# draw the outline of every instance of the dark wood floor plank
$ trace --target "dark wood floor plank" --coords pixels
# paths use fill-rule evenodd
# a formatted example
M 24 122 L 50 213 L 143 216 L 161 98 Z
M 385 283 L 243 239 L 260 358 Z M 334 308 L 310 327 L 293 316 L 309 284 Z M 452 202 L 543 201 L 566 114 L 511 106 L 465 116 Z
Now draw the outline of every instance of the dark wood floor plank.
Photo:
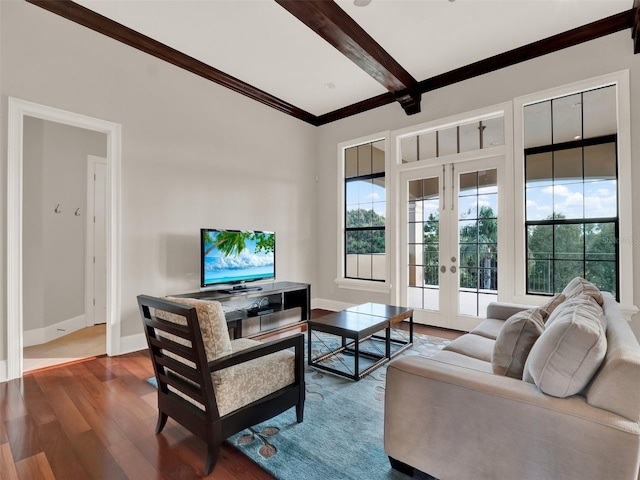
M 96 408 L 95 403 L 91 402 L 91 397 L 84 391 L 73 396 L 72 400 L 86 421 L 105 447 L 119 444 L 126 441 L 126 437 L 114 423 L 109 421 L 102 411 Z
M 115 460 L 125 473 L 129 479 L 150 479 L 162 477 L 150 463 L 146 459 L 133 443 L 125 439 L 119 443 L 110 445 L 108 449 Z
M 11 480 L 17 480 L 19 479 L 12 454 L 10 445 L 8 442 L 0 443 L 0 471 L 2 479 Z
M 4 423 L 7 430 L 13 459 L 16 462 L 41 452 L 42 450 L 38 440 L 36 428 L 28 415 L 21 417 L 8 420 Z
M 87 431 L 71 438 L 71 444 L 82 464 L 87 471 L 91 473 L 91 478 L 97 480 L 127 480 L 127 476 L 112 456 L 108 449 L 103 448 L 104 446 L 93 431 Z
M 65 379 L 72 379 L 72 373 L 64 366 L 38 371 L 31 374 L 35 378 L 43 392 L 46 393 L 52 389 L 58 388 Z
M 47 398 L 52 409 L 56 413 L 56 417 L 64 430 L 70 436 L 76 435 L 90 430 L 91 428 L 66 391 L 62 386 L 51 390 L 47 394 Z
M 4 421 L 0 420 L 0 444 L 8 443 L 9 439 L 8 435 Z
M 70 446 L 70 440 L 62 427 L 61 422 L 56 421 L 37 427 L 37 434 L 39 443 L 57 480 L 66 479 L 88 479 L 92 477 L 85 469 L 75 452 Z M 58 414 L 58 409 L 53 410 Z
M 95 376 L 99 381 L 104 382 L 111 380 L 116 378 L 104 361 L 104 360 L 109 358 L 107 357 L 99 357 L 94 361 L 88 362 L 86 366 Z
M 28 413 L 22 398 L 22 379 L 17 379 L 6 382 L 0 383 L 0 419 L 5 420 L 13 419 L 27 415 Z
M 139 396 L 133 392 L 128 386 L 124 384 L 122 380 L 119 379 L 108 382 L 108 386 L 113 393 L 118 396 L 127 407 L 138 419 L 143 420 L 157 415 L 157 409 L 151 407 Z
M 15 465 L 17 473 L 19 479 L 38 480 L 55 480 L 55 476 L 44 453 L 40 453 L 33 456 L 22 460 Z
M 33 375 L 28 375 L 23 378 L 23 400 L 26 406 L 28 413 L 33 421 L 34 425 L 40 425 L 48 423 L 55 420 L 56 416 L 47 399 Z

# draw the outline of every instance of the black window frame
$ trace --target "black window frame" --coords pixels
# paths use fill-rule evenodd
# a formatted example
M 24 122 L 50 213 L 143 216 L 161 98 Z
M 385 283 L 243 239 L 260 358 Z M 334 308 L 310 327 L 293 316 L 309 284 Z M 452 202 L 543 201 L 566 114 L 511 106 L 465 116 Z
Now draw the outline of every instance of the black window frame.
M 527 295 L 546 296 L 553 296 L 557 291 L 555 283 L 555 227 L 561 225 L 614 224 L 615 237 L 614 241 L 615 249 L 615 276 L 616 300 L 619 301 L 620 291 L 620 235 L 619 230 L 620 214 L 618 201 L 615 217 L 564 219 L 527 220 L 526 211 L 524 216 L 525 248 L 525 286 Z M 553 292 L 549 293 L 530 291 L 530 260 L 536 260 L 529 257 L 529 228 L 533 226 L 550 226 L 552 230 L 552 249 L 550 262 L 552 271 L 550 278 L 554 279 Z M 544 153 L 553 153 L 564 150 L 613 143 L 615 152 L 616 190 L 616 198 L 619 199 L 619 182 L 618 143 L 617 134 L 612 134 L 582 139 L 555 144 L 528 148 L 524 148 L 524 178 L 527 179 L 527 156 Z M 588 280 L 586 273 L 586 248 L 587 242 L 583 239 L 582 271 L 582 277 Z M 527 198 L 526 179 L 525 181 L 524 196 L 526 206 Z M 583 176 L 582 183 L 584 186 L 584 152 L 583 155 Z M 552 178 L 554 178 L 554 167 L 552 163 Z

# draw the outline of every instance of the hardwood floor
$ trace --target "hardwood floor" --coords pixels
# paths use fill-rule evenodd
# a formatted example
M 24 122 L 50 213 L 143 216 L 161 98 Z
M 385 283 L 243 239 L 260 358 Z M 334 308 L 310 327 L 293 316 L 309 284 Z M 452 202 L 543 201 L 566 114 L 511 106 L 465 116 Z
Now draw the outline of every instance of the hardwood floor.
M 205 454 L 205 444 L 170 419 L 161 435 L 154 434 L 157 417 L 156 390 L 145 381 L 154 374 L 146 350 L 116 357 L 100 357 L 25 374 L 23 378 L 0 384 L 0 477 L 4 480 L 48 480 L 121 479 L 142 480 L 153 479 L 182 480 L 202 478 Z M 236 479 L 257 480 L 273 479 L 270 475 L 232 447 L 224 443 L 217 466 L 208 478 L 224 480 Z M 417 325 L 416 332 L 440 336 L 461 334 Z M 314 316 L 322 315 L 322 311 L 314 311 Z

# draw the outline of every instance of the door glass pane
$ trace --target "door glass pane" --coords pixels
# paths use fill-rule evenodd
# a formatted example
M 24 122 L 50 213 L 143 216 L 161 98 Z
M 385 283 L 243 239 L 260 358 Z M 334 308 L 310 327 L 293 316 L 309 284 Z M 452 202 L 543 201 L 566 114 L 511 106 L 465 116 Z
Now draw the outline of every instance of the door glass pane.
M 459 236 L 459 277 L 458 312 L 462 315 L 485 316 L 487 304 L 497 299 L 497 174 L 495 169 L 459 174 L 460 189 L 458 198 Z
M 407 247 L 408 257 L 407 302 L 410 307 L 437 311 L 439 307 L 439 200 L 440 185 L 438 177 L 427 178 L 409 181 L 407 186 L 409 197 L 407 206 L 408 210 L 408 243 Z

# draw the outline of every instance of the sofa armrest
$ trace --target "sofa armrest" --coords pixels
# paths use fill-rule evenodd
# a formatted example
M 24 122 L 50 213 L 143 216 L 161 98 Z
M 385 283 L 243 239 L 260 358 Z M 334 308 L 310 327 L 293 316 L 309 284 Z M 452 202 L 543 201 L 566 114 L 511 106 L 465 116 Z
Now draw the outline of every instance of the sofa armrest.
M 386 380 L 384 435 L 385 450 L 389 456 L 440 479 L 471 478 L 477 479 L 516 478 L 537 479 L 636 478 L 640 459 L 640 425 L 615 414 L 589 406 L 583 397 L 577 396 L 561 399 L 545 395 L 534 385 L 516 379 L 490 374 L 418 355 L 398 358 L 389 364 Z
M 531 305 L 517 304 L 513 303 L 499 302 L 491 302 L 487 307 L 487 318 L 490 318 L 502 320 L 506 320 L 513 315 L 521 311 L 526 310 L 533 307 Z

